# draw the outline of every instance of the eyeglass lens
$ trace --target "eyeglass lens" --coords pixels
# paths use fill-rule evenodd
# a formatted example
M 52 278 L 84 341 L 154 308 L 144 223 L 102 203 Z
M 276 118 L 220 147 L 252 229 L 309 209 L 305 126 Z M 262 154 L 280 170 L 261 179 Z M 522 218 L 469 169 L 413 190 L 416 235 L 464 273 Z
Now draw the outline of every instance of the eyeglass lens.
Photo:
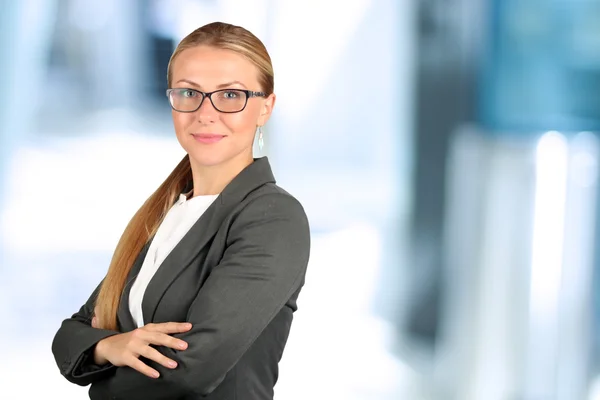
M 218 111 L 225 112 L 237 112 L 242 110 L 246 106 L 247 95 L 244 91 L 232 89 L 227 89 L 214 92 L 210 97 L 214 106 Z M 187 112 L 194 111 L 198 109 L 203 99 L 203 93 L 192 89 L 176 89 L 171 92 L 169 97 L 173 108 L 178 111 Z

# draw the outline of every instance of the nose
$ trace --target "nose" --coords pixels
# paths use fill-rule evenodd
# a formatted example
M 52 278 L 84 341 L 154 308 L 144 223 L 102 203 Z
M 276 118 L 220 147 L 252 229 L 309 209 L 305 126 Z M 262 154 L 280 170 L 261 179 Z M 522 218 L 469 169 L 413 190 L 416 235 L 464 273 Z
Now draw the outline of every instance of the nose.
M 213 105 L 210 99 L 206 96 L 203 100 L 199 108 L 196 112 L 197 118 L 200 123 L 210 123 L 215 121 L 218 117 L 218 112 Z

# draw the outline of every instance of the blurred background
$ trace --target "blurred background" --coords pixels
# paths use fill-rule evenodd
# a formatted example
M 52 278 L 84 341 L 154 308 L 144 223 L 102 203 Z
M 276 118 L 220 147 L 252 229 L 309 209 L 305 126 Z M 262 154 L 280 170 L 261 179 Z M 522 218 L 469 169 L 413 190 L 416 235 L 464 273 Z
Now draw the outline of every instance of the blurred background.
M 180 39 L 197 27 L 216 20 L 242 25 L 262 39 L 273 56 L 278 104 L 265 132 L 265 148 L 255 154 L 270 157 L 278 183 L 302 201 L 311 220 L 313 244 L 310 266 L 276 388 L 276 399 L 415 400 L 600 400 L 600 271 L 598 193 L 600 109 L 600 0 L 303 0 L 0 0 L 0 231 L 0 316 L 2 397 L 84 399 L 88 391 L 61 378 L 49 347 L 60 322 L 80 308 L 105 273 L 114 247 L 130 217 L 184 155 L 173 133 L 165 90 L 167 60 Z

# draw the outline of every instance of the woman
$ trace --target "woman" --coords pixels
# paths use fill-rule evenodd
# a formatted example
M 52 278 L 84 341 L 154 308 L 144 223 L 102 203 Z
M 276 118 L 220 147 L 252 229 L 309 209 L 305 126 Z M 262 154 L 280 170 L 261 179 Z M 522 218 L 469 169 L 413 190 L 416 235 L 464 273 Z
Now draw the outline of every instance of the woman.
M 183 39 L 174 52 L 168 67 L 168 94 L 177 139 L 187 154 L 166 180 L 135 214 L 120 239 L 105 278 L 79 311 L 63 322 L 54 339 L 52 349 L 61 372 L 69 381 L 81 385 L 91 384 L 90 399 L 272 399 L 278 374 L 278 366 L 289 332 L 298 295 L 303 284 L 309 256 L 310 240 L 308 221 L 301 205 L 295 198 L 276 185 L 267 158 L 253 159 L 252 146 L 257 128 L 262 142 L 262 127 L 269 119 L 275 102 L 273 71 L 269 55 L 260 40 L 243 28 L 221 23 L 212 23 L 198 29 Z

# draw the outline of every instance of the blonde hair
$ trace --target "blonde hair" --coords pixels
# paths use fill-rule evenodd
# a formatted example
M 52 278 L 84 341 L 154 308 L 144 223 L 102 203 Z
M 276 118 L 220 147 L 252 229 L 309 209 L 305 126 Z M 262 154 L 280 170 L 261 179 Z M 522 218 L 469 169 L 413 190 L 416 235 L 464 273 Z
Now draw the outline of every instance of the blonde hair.
M 135 214 L 125 229 L 117 245 L 108 269 L 95 302 L 97 323 L 99 328 L 114 330 L 118 330 L 117 319 L 117 312 L 129 273 L 140 252 L 157 230 L 165 215 L 178 196 L 192 179 L 191 165 L 187 154 L 154 193 L 149 197 Z M 174 51 L 168 64 L 167 79 L 169 87 L 171 86 L 173 62 L 183 50 L 202 45 L 232 51 L 245 57 L 258 68 L 260 89 L 268 95 L 274 91 L 274 75 L 270 57 L 263 43 L 249 31 L 241 27 L 220 22 L 216 22 L 201 27 L 187 35 L 178 45 Z
M 271 59 L 264 45 L 255 35 L 243 28 L 238 26 L 217 22 L 196 29 L 181 41 L 172 55 L 168 65 L 167 76 L 168 85 L 171 87 L 172 81 L 172 68 L 174 61 L 180 53 L 187 49 L 198 46 L 204 45 L 234 52 L 243 56 L 252 62 L 259 69 L 259 82 L 261 86 L 261 90 L 268 95 L 272 94 L 274 90 L 274 74 Z

